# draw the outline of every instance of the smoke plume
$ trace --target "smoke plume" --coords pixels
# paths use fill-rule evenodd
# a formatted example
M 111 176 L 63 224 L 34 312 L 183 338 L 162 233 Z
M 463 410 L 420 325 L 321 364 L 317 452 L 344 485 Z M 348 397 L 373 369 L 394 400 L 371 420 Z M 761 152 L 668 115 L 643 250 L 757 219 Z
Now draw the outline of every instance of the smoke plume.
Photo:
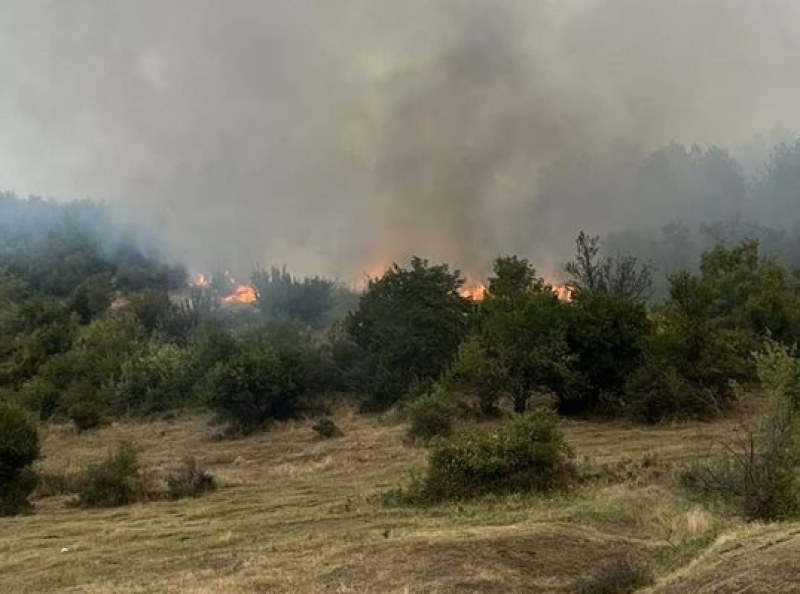
M 672 219 L 693 216 L 691 200 L 673 204 L 669 191 L 650 197 L 639 166 L 653 150 L 670 142 L 741 147 L 749 168 L 765 156 L 746 140 L 776 128 L 800 130 L 800 5 L 790 0 L 589 0 L 534 2 L 519 0 L 292 0 L 194 0 L 0 0 L 0 187 L 67 198 L 88 196 L 121 206 L 165 235 L 174 254 L 196 270 L 225 265 L 246 274 L 257 264 L 286 263 L 292 271 L 351 279 L 413 253 L 451 262 L 470 274 L 482 274 L 497 253 L 516 252 L 554 270 L 579 229 L 602 233 L 658 226 Z M 740 208 L 720 195 L 721 214 Z

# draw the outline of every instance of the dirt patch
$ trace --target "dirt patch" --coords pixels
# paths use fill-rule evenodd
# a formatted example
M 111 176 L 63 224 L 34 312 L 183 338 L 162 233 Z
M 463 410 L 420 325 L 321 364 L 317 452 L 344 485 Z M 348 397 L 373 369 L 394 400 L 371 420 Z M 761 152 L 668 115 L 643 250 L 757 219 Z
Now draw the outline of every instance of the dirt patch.
M 683 594 L 690 592 L 712 594 L 730 594 L 747 592 L 749 594 L 800 593 L 800 565 L 797 561 L 800 557 L 800 523 L 757 529 L 739 536 L 735 535 L 721 540 L 691 566 L 671 577 L 652 591 L 661 594 Z
M 327 592 L 359 591 L 492 592 L 538 592 L 567 591 L 570 584 L 616 557 L 631 552 L 631 545 L 623 540 L 601 540 L 592 535 L 569 530 L 558 534 L 542 533 L 456 540 L 406 543 L 363 549 L 349 562 L 320 578 L 319 590 Z

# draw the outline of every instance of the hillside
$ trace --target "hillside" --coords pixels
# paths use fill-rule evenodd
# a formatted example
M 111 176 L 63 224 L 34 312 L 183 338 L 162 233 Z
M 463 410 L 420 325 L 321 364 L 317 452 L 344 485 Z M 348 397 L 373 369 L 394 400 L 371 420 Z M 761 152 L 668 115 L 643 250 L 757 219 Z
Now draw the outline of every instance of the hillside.
M 345 412 L 336 417 L 345 437 L 320 441 L 307 421 L 290 422 L 241 440 L 212 441 L 205 418 L 197 416 L 147 423 L 118 424 L 79 436 L 69 426 L 51 425 L 43 430 L 44 459 L 38 465 L 42 473 L 78 472 L 123 439 L 140 445 L 144 464 L 159 476 L 189 455 L 197 456 L 220 479 L 220 490 L 200 499 L 88 511 L 70 508 L 68 496 L 38 498 L 34 516 L 0 520 L 0 592 L 571 592 L 579 580 L 618 556 L 636 553 L 655 565 L 658 581 L 652 592 L 791 592 L 800 578 L 800 570 L 792 561 L 800 551 L 800 524 L 747 525 L 689 500 L 669 477 L 674 467 L 704 454 L 735 420 L 651 428 L 573 421 L 564 424 L 580 464 L 597 470 L 598 478 L 570 494 L 545 498 L 532 496 L 484 499 L 473 503 L 417 508 L 385 505 L 378 494 L 407 482 L 410 470 L 424 465 L 424 450 L 403 444 L 405 426 Z

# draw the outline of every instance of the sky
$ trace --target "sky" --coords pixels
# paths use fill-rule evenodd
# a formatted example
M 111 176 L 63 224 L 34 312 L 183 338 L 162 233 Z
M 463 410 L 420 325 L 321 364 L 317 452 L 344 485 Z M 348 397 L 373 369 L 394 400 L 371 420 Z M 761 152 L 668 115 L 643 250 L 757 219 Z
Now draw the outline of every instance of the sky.
M 800 130 L 800 2 L 785 0 L 336 0 L 69 0 L 0 0 L 0 189 L 67 199 L 87 197 L 106 202 L 162 235 L 171 254 L 198 271 L 223 266 L 245 275 L 258 265 L 285 264 L 294 271 L 353 280 L 414 254 L 452 263 L 470 274 L 483 274 L 494 255 L 515 252 L 555 268 L 569 239 L 581 229 L 606 231 L 628 223 L 619 216 L 628 207 L 593 209 L 593 193 L 540 207 L 542 172 L 565 155 L 586 153 L 611 161 L 645 153 L 668 142 L 736 147 L 773 130 Z

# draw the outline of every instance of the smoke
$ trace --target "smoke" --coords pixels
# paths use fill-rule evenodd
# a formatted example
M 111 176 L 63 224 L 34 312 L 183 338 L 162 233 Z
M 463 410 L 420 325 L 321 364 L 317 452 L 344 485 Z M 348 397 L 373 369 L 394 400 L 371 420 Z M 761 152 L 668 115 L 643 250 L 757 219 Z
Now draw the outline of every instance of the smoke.
M 413 253 L 451 262 L 471 274 L 482 274 L 497 253 L 517 252 L 554 271 L 579 228 L 605 233 L 632 226 L 657 226 L 682 213 L 691 218 L 691 203 L 671 209 L 644 199 L 639 165 L 652 150 L 669 142 L 740 147 L 751 165 L 759 158 L 747 140 L 777 127 L 799 131 L 800 5 L 790 0 L 652 0 L 588 0 L 537 2 L 518 0 L 343 0 L 339 1 L 179 0 L 0 0 L 0 187 L 64 197 L 89 196 L 119 205 L 166 236 L 173 253 L 198 270 L 225 265 L 246 275 L 257 264 L 286 263 L 293 271 L 351 278 Z

